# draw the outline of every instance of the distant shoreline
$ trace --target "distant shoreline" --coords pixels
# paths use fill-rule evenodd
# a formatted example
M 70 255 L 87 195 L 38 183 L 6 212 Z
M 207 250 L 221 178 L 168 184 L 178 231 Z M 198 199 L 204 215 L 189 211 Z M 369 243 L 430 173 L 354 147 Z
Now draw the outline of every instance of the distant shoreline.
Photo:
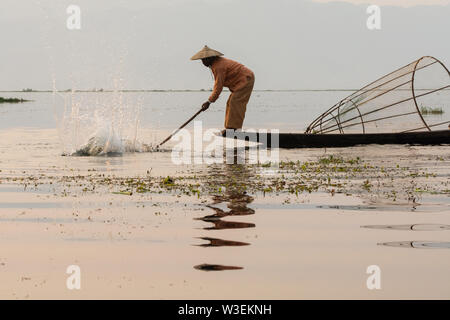
M 22 103 L 31 101 L 32 100 L 28 100 L 17 98 L 8 98 L 0 97 L 0 103 L 10 103 L 8 104 L 15 103 Z
M 213 89 L 132 89 L 114 90 L 110 89 L 100 90 L 89 90 L 77 89 L 72 92 L 90 92 L 94 93 L 113 92 L 211 92 Z M 312 92 L 319 91 L 317 92 L 328 91 L 355 91 L 358 89 L 256 89 L 252 92 Z M 51 93 L 55 91 L 52 90 L 33 90 L 29 91 L 17 90 L 0 90 L 0 93 Z M 73 91 L 68 90 L 57 90 L 54 92 L 60 93 L 69 93 Z M 226 88 L 224 91 L 228 91 Z
M 162 93 L 166 93 L 193 92 L 211 92 L 211 89 L 134 89 L 112 90 L 111 89 L 105 90 L 83 90 L 75 90 L 72 92 L 79 93 L 106 93 L 119 92 L 128 93 L 141 92 Z M 355 92 L 361 89 L 256 89 L 252 92 Z M 17 90 L 0 90 L 0 93 L 50 93 L 54 92 L 61 93 L 70 93 L 73 91 L 65 90 L 59 90 L 55 91 L 49 90 L 33 90 L 29 91 Z M 400 91 L 409 91 L 412 89 L 401 89 Z M 432 89 L 427 89 L 416 89 L 417 91 L 426 90 L 430 90 Z M 450 89 L 445 89 L 442 91 L 450 91 Z M 224 91 L 230 91 L 225 89 Z

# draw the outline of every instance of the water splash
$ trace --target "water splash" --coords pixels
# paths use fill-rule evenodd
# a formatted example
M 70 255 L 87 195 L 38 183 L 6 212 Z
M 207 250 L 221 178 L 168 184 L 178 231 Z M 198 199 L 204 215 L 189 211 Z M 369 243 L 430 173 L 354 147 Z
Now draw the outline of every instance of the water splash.
M 62 93 L 55 90 L 54 94 L 63 99 L 64 107 L 61 113 L 57 118 L 59 136 L 61 141 L 64 155 L 81 155 L 85 156 L 114 155 L 130 152 L 151 152 L 154 148 L 150 145 L 138 141 L 140 104 L 125 95 L 119 89 L 111 92 L 81 92 L 73 90 Z
M 149 152 L 153 150 L 152 146 L 141 143 L 136 140 L 130 140 L 122 139 L 117 133 L 111 123 L 102 126 L 90 137 L 88 141 L 75 151 L 72 155 L 85 156 L 112 155 L 118 155 L 129 152 Z

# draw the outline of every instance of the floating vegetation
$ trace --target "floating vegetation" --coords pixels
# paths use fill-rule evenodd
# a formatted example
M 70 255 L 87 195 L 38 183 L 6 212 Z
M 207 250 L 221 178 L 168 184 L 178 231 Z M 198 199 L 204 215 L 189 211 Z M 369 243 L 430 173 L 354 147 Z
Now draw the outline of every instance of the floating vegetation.
M 338 157 L 331 155 L 327 157 L 325 157 L 319 158 L 319 163 L 324 165 L 335 164 L 345 164 L 345 163 L 353 165 L 353 164 L 357 164 L 359 163 L 361 159 L 358 157 L 354 159 L 352 159 L 344 160 L 343 157 Z
M 364 160 L 358 157 L 347 157 L 331 155 L 317 157 L 315 161 L 280 161 L 277 166 L 268 167 L 266 164 L 228 165 L 217 164 L 201 168 L 191 168 L 177 175 L 163 176 L 151 176 L 151 170 L 147 170 L 142 175 L 121 177 L 113 174 L 106 174 L 94 169 L 89 170 L 81 175 L 70 170 L 70 174 L 62 176 L 38 175 L 26 176 L 26 172 L 21 172 L 16 175 L 9 173 L 5 176 L 0 176 L 0 182 L 22 185 L 25 191 L 41 186 L 52 189 L 55 196 L 76 196 L 81 193 L 113 194 L 119 197 L 128 196 L 139 197 L 145 194 L 164 194 L 178 197 L 191 196 L 204 200 L 211 197 L 218 199 L 229 194 L 248 194 L 266 197 L 276 197 L 286 195 L 290 198 L 282 204 L 287 204 L 296 199 L 302 202 L 305 198 L 300 196 L 316 192 L 328 194 L 333 197 L 339 194 L 347 196 L 361 196 L 372 201 L 389 201 L 394 204 L 409 203 L 415 205 L 425 196 L 448 196 L 450 192 L 450 180 L 444 172 L 429 172 L 433 164 L 423 168 L 404 166 L 407 164 Z M 443 163 L 440 158 L 430 159 L 435 164 Z
M 174 178 L 173 178 L 169 176 L 167 176 L 162 182 L 164 186 L 169 187 L 175 186 L 175 182 Z
M 426 107 L 422 106 L 420 109 L 421 113 L 424 115 L 439 115 L 444 113 L 443 109 L 440 107 L 434 107 L 436 108 L 430 107 Z
M 129 191 L 120 191 L 118 192 L 111 192 L 114 194 L 127 195 L 131 196 L 133 193 Z M 85 189 L 86 192 L 88 189 Z

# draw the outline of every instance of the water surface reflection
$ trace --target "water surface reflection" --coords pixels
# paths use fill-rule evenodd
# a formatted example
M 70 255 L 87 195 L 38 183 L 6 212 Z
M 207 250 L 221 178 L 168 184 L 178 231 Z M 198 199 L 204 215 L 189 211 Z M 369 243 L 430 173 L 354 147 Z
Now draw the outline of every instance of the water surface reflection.
M 450 230 L 450 225 L 440 224 L 407 224 L 403 225 L 369 225 L 361 226 L 362 228 L 371 229 L 387 230 L 398 231 L 412 231 L 416 232 L 425 231 L 446 231 Z M 402 248 L 429 249 L 450 249 L 450 242 L 440 241 L 394 241 L 390 242 L 386 242 L 378 243 L 378 245 L 382 246 Z
M 240 222 L 225 220 L 223 219 L 227 217 L 240 216 L 246 216 L 255 214 L 255 210 L 247 206 L 255 199 L 246 192 L 246 185 L 250 182 L 253 175 L 252 169 L 243 164 L 231 164 L 217 165 L 208 166 L 208 179 L 204 183 L 208 185 L 209 189 L 216 190 L 220 187 L 220 192 L 211 195 L 212 201 L 204 207 L 211 209 L 211 213 L 196 219 L 210 224 L 201 229 L 208 231 L 213 230 L 242 229 L 253 228 L 257 226 L 250 222 Z M 212 248 L 227 247 L 246 246 L 251 244 L 244 242 L 203 236 L 198 238 L 208 242 L 197 246 L 208 248 Z M 215 271 L 243 269 L 243 267 L 218 265 L 214 264 L 201 264 L 193 267 L 196 269 L 204 271 Z M 223 204 L 227 208 L 223 210 Z

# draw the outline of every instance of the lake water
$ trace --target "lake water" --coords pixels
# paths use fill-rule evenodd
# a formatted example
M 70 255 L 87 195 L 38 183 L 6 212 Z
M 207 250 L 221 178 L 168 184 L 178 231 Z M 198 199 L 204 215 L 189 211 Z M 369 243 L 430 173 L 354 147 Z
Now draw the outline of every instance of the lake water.
M 306 189 L 296 194 L 282 188 L 269 191 L 266 186 L 259 188 L 257 184 L 276 179 L 278 184 L 298 179 L 298 172 L 263 166 L 214 164 L 178 165 L 173 163 L 170 150 L 174 143 L 170 141 L 162 152 L 128 153 L 118 156 L 81 157 L 61 156 L 64 152 L 83 142 L 103 119 L 110 121 L 125 135 L 150 144 L 156 144 L 197 111 L 209 94 L 205 92 L 141 92 L 105 93 L 4 93 L 0 95 L 34 100 L 24 104 L 0 104 L 0 298 L 57 298 L 260 299 L 361 298 L 374 299 L 407 298 L 450 298 L 449 274 L 450 262 L 450 146 L 365 146 L 346 148 L 279 150 L 280 161 L 306 163 L 305 178 Z M 246 128 L 273 128 L 285 132 L 303 132 L 309 123 L 333 104 L 351 93 L 342 91 L 255 92 L 249 105 L 245 123 Z M 138 187 L 126 179 L 157 180 L 169 176 L 181 184 L 185 176 L 202 186 L 227 185 L 221 193 L 205 191 L 197 195 L 155 185 L 152 192 L 137 192 Z M 226 93 L 200 117 L 204 128 L 222 128 Z M 81 268 L 82 290 L 68 290 L 66 285 L 68 265 L 77 265 Z M 367 267 L 377 265 L 381 271 L 381 290 L 368 290 Z M 324 165 L 330 157 L 344 161 L 349 170 L 339 174 L 340 162 Z

